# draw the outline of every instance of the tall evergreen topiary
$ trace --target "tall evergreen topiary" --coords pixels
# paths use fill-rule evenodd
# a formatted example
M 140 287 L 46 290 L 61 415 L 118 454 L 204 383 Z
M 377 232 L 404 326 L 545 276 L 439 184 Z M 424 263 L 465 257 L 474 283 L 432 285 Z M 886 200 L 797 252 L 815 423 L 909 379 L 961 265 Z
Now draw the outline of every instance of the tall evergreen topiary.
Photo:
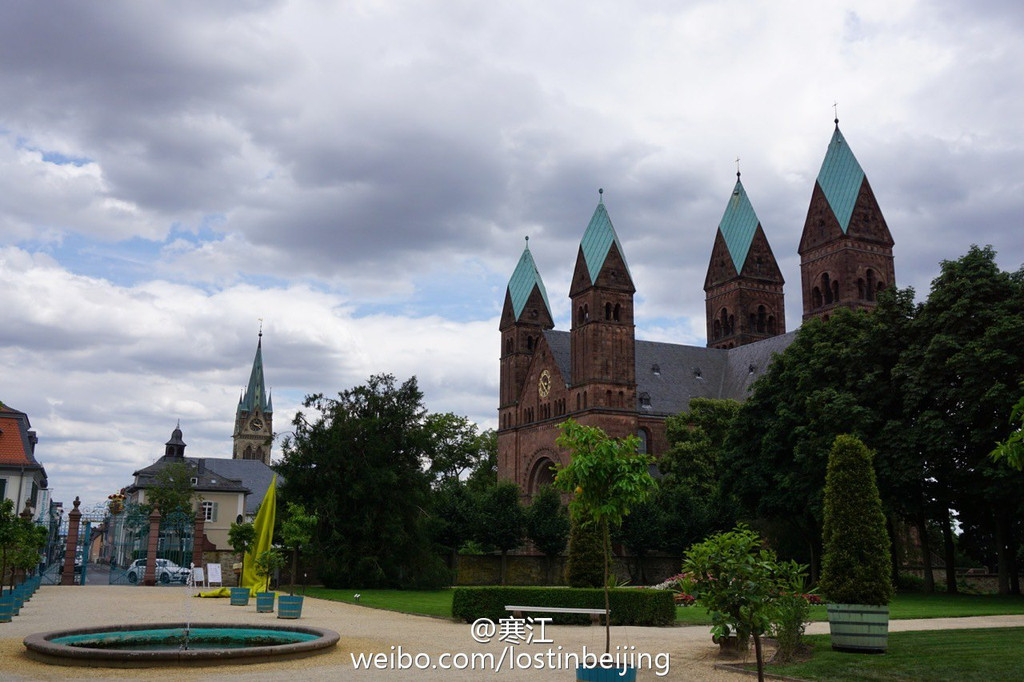
M 887 605 L 894 594 L 891 579 L 890 544 L 872 462 L 872 454 L 858 438 L 841 434 L 835 440 L 829 455 L 824 495 L 823 560 L 820 588 L 830 602 L 841 604 Z
M 570 587 L 583 588 L 599 588 L 603 586 L 603 551 L 601 534 L 596 524 L 584 524 L 576 514 L 570 514 L 570 531 L 568 547 L 568 556 L 565 571 L 566 582 Z

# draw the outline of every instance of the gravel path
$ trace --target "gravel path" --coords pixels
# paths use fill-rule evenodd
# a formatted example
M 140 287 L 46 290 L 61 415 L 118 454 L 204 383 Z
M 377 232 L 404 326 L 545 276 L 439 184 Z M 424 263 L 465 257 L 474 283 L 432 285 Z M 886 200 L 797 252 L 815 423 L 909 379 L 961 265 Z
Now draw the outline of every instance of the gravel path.
M 499 678 L 511 682 L 526 680 L 573 680 L 570 670 L 553 670 L 545 658 L 546 669 L 508 670 L 508 657 L 545 656 L 550 649 L 557 653 L 603 652 L 604 631 L 602 627 L 547 626 L 545 634 L 550 643 L 510 645 L 495 640 L 487 644 L 474 642 L 468 625 L 447 620 L 402 614 L 323 600 L 306 599 L 301 624 L 332 629 L 342 634 L 338 647 L 328 653 L 294 661 L 215 668 L 132 670 L 71 668 L 45 665 L 26 658 L 21 640 L 30 633 L 106 624 L 158 622 L 222 622 L 271 625 L 293 621 L 279 621 L 274 614 L 257 614 L 253 600 L 248 607 L 231 607 L 226 599 L 199 599 L 190 597 L 184 588 L 166 587 L 155 588 L 110 586 L 62 587 L 44 586 L 11 623 L 0 624 L 0 680 L 176 679 L 180 678 L 245 682 L 272 680 L 410 679 L 455 681 Z M 711 643 L 707 626 L 658 628 L 618 627 L 612 629 L 612 649 L 620 652 L 650 654 L 649 663 L 639 671 L 638 681 L 671 680 L 741 681 L 746 678 L 715 669 L 718 648 Z M 352 657 L 361 654 L 395 654 L 400 646 L 403 653 L 430 656 L 430 666 L 439 663 L 443 654 L 493 653 L 496 662 L 507 647 L 506 662 L 500 673 L 484 670 L 355 670 Z M 977 627 L 1024 626 L 1024 616 L 996 616 L 991 617 L 901 621 L 890 622 L 891 631 Z M 813 623 L 807 630 L 811 633 L 827 632 L 827 623 Z M 445 662 L 459 663 L 449 656 Z

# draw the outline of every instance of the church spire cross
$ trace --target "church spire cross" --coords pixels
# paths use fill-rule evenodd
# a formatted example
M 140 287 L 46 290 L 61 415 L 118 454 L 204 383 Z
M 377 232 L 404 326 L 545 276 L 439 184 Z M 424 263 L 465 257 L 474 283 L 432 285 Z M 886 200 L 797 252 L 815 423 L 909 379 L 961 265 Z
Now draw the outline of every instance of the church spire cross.
M 838 128 L 839 119 L 838 118 L 838 102 L 836 99 L 833 104 L 834 112 L 834 122 L 837 128 Z
M 737 169 L 736 175 L 738 180 L 739 180 L 741 174 L 740 171 L 740 160 L 741 160 L 739 156 L 737 156 L 735 160 L 736 165 Z

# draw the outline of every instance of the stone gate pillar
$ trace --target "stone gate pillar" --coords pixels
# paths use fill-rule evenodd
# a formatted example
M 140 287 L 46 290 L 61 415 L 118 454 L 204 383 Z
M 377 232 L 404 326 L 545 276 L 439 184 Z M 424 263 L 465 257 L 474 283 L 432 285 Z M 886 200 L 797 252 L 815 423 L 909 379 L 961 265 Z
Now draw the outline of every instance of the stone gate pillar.
M 203 550 L 205 543 L 205 533 L 204 529 L 205 521 L 202 508 L 196 515 L 194 529 L 192 562 L 195 567 L 204 568 L 203 555 Z
M 149 518 L 149 535 L 146 564 L 146 569 L 143 584 L 149 586 L 154 586 L 156 583 L 156 565 L 157 551 L 159 536 L 160 521 L 161 515 L 155 504 Z
M 77 547 L 80 521 L 82 514 L 79 508 L 80 504 L 80 500 L 77 495 L 73 503 L 73 509 L 68 516 L 68 532 L 66 540 L 65 556 L 63 568 L 61 576 L 61 585 L 75 585 L 74 572 L 75 556 Z

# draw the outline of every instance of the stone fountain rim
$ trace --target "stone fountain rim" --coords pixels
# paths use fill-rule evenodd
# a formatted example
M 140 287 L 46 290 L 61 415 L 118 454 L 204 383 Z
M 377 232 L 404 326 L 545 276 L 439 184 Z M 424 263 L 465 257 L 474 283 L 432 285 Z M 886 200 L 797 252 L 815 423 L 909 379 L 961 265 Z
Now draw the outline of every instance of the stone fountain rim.
M 289 660 L 314 655 L 336 645 L 341 636 L 333 630 L 309 626 L 256 624 L 250 623 L 171 623 L 137 623 L 96 626 L 32 634 L 25 637 L 23 643 L 30 658 L 44 663 L 69 666 L 130 668 L 208 665 L 234 665 Z M 186 626 L 193 629 L 208 628 L 250 629 L 270 631 L 286 631 L 317 635 L 316 639 L 279 645 L 176 651 L 127 651 L 71 646 L 50 641 L 59 637 L 136 630 L 161 630 L 182 629 Z

